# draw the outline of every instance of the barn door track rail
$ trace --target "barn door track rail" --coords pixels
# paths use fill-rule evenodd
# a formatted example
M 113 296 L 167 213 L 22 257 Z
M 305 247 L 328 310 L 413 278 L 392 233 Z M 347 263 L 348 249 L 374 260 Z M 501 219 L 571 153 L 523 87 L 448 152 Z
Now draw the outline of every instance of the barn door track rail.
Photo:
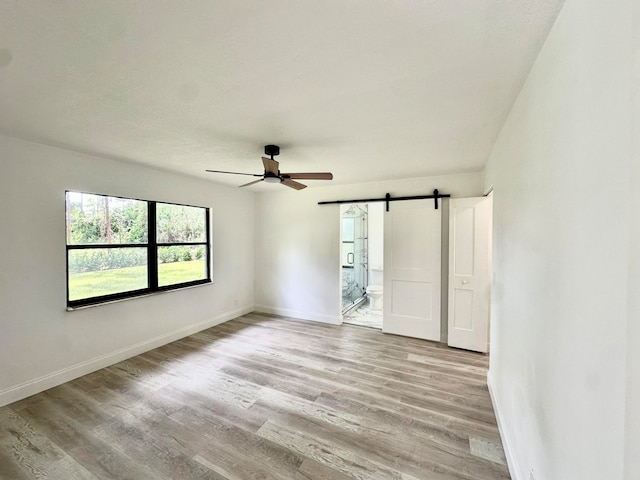
M 438 189 L 434 189 L 433 194 L 431 195 L 413 196 L 393 197 L 388 193 L 382 198 L 359 199 L 351 200 L 346 200 L 326 201 L 318 202 L 318 205 L 356 203 L 386 202 L 386 211 L 389 211 L 390 202 L 395 201 L 430 199 L 434 199 L 434 205 L 435 209 L 439 208 L 438 198 L 449 198 L 451 194 L 440 194 Z

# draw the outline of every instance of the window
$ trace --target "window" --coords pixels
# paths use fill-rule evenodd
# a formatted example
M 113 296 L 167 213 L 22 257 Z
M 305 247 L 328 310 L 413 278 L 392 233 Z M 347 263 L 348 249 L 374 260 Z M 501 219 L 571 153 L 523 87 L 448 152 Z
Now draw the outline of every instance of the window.
M 211 282 L 209 209 L 205 208 L 68 191 L 66 195 L 67 271 L 67 307 L 77 307 Z

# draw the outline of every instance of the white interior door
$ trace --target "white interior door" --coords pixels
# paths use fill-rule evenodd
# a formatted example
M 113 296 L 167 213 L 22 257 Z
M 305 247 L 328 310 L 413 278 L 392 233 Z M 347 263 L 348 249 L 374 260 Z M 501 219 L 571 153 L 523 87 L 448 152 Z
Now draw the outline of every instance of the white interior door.
M 433 200 L 394 201 L 390 206 L 390 211 L 385 213 L 384 226 L 384 281 L 383 332 L 425 339 L 439 341 L 441 329 L 440 310 L 441 280 L 441 209 L 435 210 Z
M 491 235 L 492 201 L 490 197 L 450 199 L 448 321 L 448 342 L 449 346 L 482 352 L 488 352 L 489 334 L 491 267 Z

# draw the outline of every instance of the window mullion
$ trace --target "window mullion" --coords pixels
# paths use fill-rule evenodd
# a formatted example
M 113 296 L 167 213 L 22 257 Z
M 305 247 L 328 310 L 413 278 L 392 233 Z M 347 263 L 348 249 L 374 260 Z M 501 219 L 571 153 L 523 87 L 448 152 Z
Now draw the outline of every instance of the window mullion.
M 158 270 L 157 247 L 157 239 L 156 234 L 157 230 L 156 225 L 156 202 L 150 200 L 148 203 L 148 282 L 150 290 L 154 291 L 158 289 Z

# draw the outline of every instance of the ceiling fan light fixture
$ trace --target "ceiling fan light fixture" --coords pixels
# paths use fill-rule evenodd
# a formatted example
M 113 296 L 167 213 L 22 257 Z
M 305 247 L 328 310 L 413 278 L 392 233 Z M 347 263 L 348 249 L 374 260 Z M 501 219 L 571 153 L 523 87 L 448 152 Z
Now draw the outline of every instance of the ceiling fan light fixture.
M 282 181 L 282 179 L 280 177 L 276 176 L 265 175 L 264 180 L 264 182 L 269 183 L 281 183 Z

